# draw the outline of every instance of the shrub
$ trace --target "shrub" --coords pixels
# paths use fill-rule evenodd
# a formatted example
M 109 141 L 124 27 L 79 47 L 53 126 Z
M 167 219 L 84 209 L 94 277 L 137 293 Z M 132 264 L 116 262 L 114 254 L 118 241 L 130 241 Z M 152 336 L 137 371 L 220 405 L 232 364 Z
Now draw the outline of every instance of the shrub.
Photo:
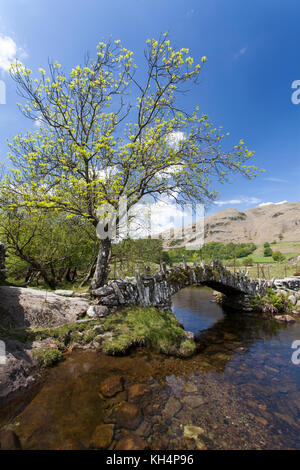
M 251 303 L 251 307 L 255 309 L 258 308 L 259 308 L 263 305 L 263 301 L 259 294 L 257 294 L 252 298 Z
M 267 257 L 271 257 L 273 253 L 272 248 L 271 250 L 270 246 L 266 246 L 264 249 L 264 256 Z
M 272 256 L 274 260 L 275 261 L 282 261 L 286 258 L 285 257 L 280 251 L 277 250 L 273 252 Z

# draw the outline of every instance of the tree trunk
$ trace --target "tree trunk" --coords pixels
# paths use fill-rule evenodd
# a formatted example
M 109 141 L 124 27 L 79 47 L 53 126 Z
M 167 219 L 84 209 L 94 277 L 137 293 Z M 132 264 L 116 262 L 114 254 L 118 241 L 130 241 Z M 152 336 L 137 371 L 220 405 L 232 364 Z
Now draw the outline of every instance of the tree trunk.
M 97 256 L 95 256 L 92 261 L 88 269 L 88 270 L 84 276 L 84 277 L 79 286 L 80 288 L 84 286 L 89 280 L 92 276 L 94 268 L 95 269 L 97 258 Z
M 68 266 L 67 271 L 65 276 L 65 280 L 68 282 L 72 282 L 71 277 L 71 268 L 69 267 Z
M 55 277 L 52 277 L 48 276 L 47 271 L 47 270 L 42 268 L 40 272 L 41 274 L 41 275 L 48 286 L 53 290 L 57 289 L 56 288 L 56 281 Z
M 97 255 L 96 267 L 92 282 L 91 289 L 96 289 L 106 284 L 110 270 L 109 265 L 111 259 L 112 249 L 111 239 L 106 239 L 104 240 L 100 240 L 98 256 Z

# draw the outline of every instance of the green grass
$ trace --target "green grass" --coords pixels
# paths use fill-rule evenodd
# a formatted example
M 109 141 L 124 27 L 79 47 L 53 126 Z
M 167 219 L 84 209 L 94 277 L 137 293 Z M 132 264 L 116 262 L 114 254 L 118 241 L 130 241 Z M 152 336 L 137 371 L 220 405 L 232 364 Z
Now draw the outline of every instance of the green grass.
M 41 349 L 33 350 L 33 356 L 39 361 L 40 365 L 44 368 L 53 366 L 53 365 L 62 360 L 62 353 L 60 350 L 56 349 L 51 349 L 43 348 L 45 349 Z
M 93 327 L 98 323 L 96 319 L 88 322 L 67 324 L 60 327 L 54 328 L 43 328 L 45 329 L 32 328 L 25 330 L 10 330 L 4 329 L 2 330 L 0 325 L 1 334 L 11 339 L 17 340 L 21 342 L 26 342 L 38 340 L 43 340 L 47 338 L 52 338 L 58 341 L 60 345 L 64 345 L 66 346 L 71 342 L 72 338 L 79 337 L 78 333 L 81 332 L 88 334 Z
M 167 313 L 156 309 L 152 307 L 128 307 L 119 312 L 107 317 L 104 322 L 105 329 L 113 331 L 113 338 L 109 340 L 105 340 L 102 345 L 103 351 L 108 354 L 117 355 L 125 354 L 132 346 L 145 346 L 165 354 L 183 357 L 187 357 L 191 355 L 195 352 L 195 342 L 186 339 L 184 331 L 180 326 L 175 316 L 171 313 Z

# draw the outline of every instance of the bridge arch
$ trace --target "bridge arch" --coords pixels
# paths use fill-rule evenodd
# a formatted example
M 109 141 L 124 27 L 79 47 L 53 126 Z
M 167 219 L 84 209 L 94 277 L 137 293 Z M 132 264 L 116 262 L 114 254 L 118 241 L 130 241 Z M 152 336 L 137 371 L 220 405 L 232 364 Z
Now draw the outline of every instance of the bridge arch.
M 258 293 L 262 296 L 265 295 L 267 287 L 267 281 L 259 279 L 257 280 L 250 279 L 245 273 L 238 273 L 234 274 L 227 270 L 217 259 L 207 266 L 203 263 L 190 267 L 184 262 L 184 266 L 167 269 L 165 265 L 162 265 L 161 271 L 155 274 L 140 274 L 137 270 L 135 278 L 128 278 L 110 281 L 107 285 L 93 291 L 92 294 L 99 298 L 99 303 L 112 307 L 130 305 L 153 306 L 165 309 L 170 309 L 171 305 L 171 297 L 185 287 L 195 285 L 206 285 L 224 294 L 233 301 L 232 306 L 237 305 L 238 308 L 249 308 L 250 299 Z

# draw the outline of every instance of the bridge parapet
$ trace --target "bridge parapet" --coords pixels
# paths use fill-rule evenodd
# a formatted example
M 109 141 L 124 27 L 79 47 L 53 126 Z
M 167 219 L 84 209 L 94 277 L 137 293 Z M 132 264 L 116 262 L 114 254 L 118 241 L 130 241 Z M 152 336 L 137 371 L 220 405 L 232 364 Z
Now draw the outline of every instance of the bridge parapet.
M 250 279 L 248 276 L 241 272 L 234 274 L 227 270 L 217 259 L 210 264 L 206 265 L 203 263 L 189 267 L 184 262 L 184 267 L 176 267 L 168 269 L 163 265 L 161 271 L 155 274 L 141 274 L 137 271 L 135 278 L 128 278 L 116 280 L 110 280 L 107 285 L 92 291 L 92 294 L 99 299 L 100 304 L 112 307 L 132 305 L 151 306 L 167 309 L 171 307 L 171 297 L 180 290 L 185 287 L 195 285 L 208 285 L 228 296 L 240 299 L 239 306 L 243 305 L 243 298 L 247 307 L 249 304 L 249 299 L 257 294 L 264 295 L 268 286 L 267 281 L 259 279 L 257 280 Z

